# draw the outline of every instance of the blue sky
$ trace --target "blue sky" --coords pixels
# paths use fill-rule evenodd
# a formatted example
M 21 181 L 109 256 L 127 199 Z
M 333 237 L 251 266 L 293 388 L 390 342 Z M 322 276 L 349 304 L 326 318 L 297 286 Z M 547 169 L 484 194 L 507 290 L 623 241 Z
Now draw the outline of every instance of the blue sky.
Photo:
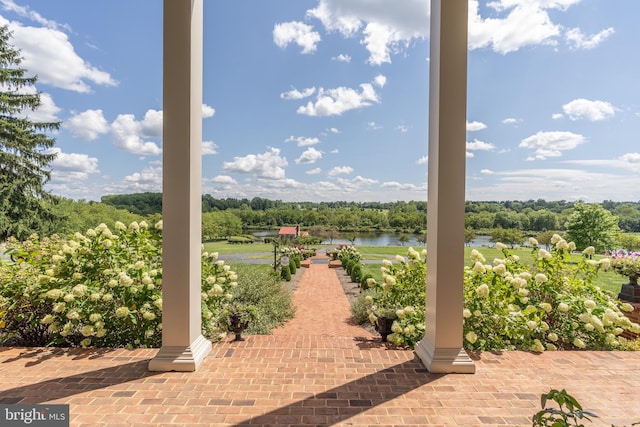
M 289 201 L 372 201 L 427 200 L 427 175 L 429 42 L 429 0 L 204 0 L 203 191 L 217 198 L 265 198 Z M 640 31 L 637 26 L 639 0 L 470 0 L 467 154 L 467 200 L 529 200 L 640 201 L 640 86 L 637 82 L 640 66 Z M 162 1 L 0 0 L 0 23 L 13 30 L 13 44 L 22 51 L 23 67 L 40 78 L 36 87 L 42 94 L 42 108 L 28 114 L 33 120 L 60 120 L 63 126 L 55 135 L 57 155 L 47 187 L 52 193 L 75 199 L 99 200 L 102 195 L 161 190 L 162 129 Z

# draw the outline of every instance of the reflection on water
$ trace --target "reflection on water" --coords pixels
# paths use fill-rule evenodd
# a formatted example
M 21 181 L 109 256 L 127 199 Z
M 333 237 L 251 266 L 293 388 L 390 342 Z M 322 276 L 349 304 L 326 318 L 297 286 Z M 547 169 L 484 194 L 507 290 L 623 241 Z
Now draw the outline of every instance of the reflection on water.
M 353 243 L 356 245 L 367 246 L 406 246 L 418 247 L 426 246 L 417 239 L 421 236 L 413 234 L 405 234 L 410 240 L 404 243 L 400 241 L 401 233 L 379 232 L 368 232 L 364 233 L 355 233 L 356 238 Z M 330 241 L 328 240 L 321 242 L 326 245 L 338 245 L 342 244 L 349 245 L 352 243 L 349 239 L 353 234 L 348 234 L 347 236 L 343 235 Z M 475 247 L 486 246 L 494 246 L 490 240 L 490 236 L 479 236 L 471 242 L 469 246 Z M 251 233 L 255 236 L 260 238 L 269 237 L 275 237 L 279 234 L 277 230 L 269 230 Z

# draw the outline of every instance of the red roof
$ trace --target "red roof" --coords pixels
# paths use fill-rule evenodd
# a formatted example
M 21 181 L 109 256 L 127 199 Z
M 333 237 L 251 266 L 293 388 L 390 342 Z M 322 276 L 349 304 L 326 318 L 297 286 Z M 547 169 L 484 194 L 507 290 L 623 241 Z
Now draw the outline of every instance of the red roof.
M 292 235 L 296 236 L 297 234 L 297 229 L 294 225 L 294 227 L 282 227 L 280 228 L 279 235 Z

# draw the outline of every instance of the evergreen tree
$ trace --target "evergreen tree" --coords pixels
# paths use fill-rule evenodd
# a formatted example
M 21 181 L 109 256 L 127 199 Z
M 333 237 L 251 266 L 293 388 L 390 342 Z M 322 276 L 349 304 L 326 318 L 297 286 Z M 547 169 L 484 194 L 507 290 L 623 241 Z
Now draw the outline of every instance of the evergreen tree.
M 19 67 L 22 60 L 19 50 L 12 47 L 9 42 L 11 34 L 6 26 L 0 28 L 0 242 L 11 236 L 23 239 L 33 232 L 43 230 L 54 218 L 51 208 L 55 198 L 42 188 L 50 178 L 49 164 L 56 158 L 49 150 L 56 141 L 45 133 L 59 128 L 60 122 L 31 122 L 24 114 L 40 107 L 40 94 L 33 89 L 38 77 L 26 77 L 26 70 Z

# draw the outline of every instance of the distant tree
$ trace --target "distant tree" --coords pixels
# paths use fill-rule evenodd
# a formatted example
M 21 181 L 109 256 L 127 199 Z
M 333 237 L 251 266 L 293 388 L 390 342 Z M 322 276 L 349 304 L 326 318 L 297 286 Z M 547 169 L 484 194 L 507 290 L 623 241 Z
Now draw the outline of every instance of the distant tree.
M 11 46 L 9 42 L 11 34 L 6 26 L 0 28 L 0 242 L 11 236 L 21 239 L 25 238 L 30 234 L 41 230 L 55 219 L 52 209 L 56 198 L 44 190 L 44 185 L 50 178 L 49 164 L 57 157 L 50 149 L 56 141 L 45 133 L 59 129 L 60 122 L 34 122 L 25 117 L 25 113 L 37 109 L 41 104 L 40 94 L 32 89 L 38 77 L 25 77 L 26 70 L 18 67 L 22 60 L 20 52 Z
M 61 198 L 54 208 L 54 211 L 59 218 L 51 228 L 47 230 L 47 234 L 71 235 L 76 232 L 85 233 L 89 228 L 94 228 L 103 223 L 112 228 L 117 220 L 127 225 L 134 221 L 140 221 L 144 219 L 142 216 L 134 214 L 125 209 L 118 209 L 114 206 L 98 202 L 80 200 L 76 201 L 69 199 Z M 159 215 L 156 219 L 148 217 L 145 220 L 151 225 L 153 225 L 162 218 Z
M 548 248 L 550 247 L 552 238 L 554 234 L 558 234 L 559 233 L 550 230 L 548 231 L 544 231 L 540 233 L 535 237 L 539 244 L 542 245 L 546 246 Z
M 496 228 L 491 231 L 491 242 L 500 242 L 504 244 L 512 246 L 519 245 L 523 243 L 525 238 L 524 234 L 518 229 L 512 229 Z
M 628 251 L 635 252 L 640 250 L 640 237 L 630 234 L 622 233 L 617 236 L 616 241 L 618 246 L 627 250 Z
M 410 240 L 409 236 L 405 233 L 401 233 L 399 237 L 399 241 L 402 247 L 404 244 L 410 241 Z
M 615 216 L 598 204 L 593 204 L 577 203 L 574 207 L 573 213 L 569 217 L 566 224 L 567 234 L 567 239 L 574 242 L 580 251 L 591 245 L 598 251 L 603 251 L 613 248 L 616 234 L 619 230 L 618 225 L 618 220 Z
M 469 245 L 477 236 L 477 233 L 473 230 L 469 228 L 465 228 L 464 239 L 465 245 Z

